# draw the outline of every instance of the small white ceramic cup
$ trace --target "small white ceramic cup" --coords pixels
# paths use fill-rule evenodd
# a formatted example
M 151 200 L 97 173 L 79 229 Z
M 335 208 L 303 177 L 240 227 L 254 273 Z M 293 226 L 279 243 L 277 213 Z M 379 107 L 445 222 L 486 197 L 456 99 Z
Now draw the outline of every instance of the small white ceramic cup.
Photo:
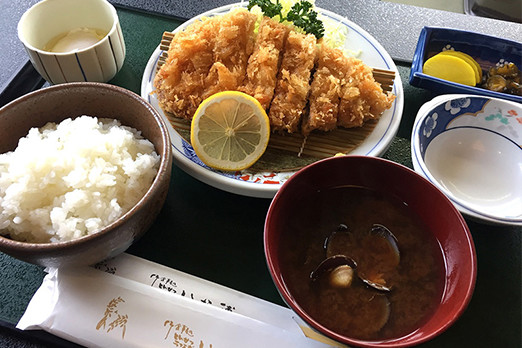
M 123 65 L 126 52 L 124 40 L 116 10 L 107 0 L 43 0 L 33 6 L 24 13 L 18 24 L 18 36 L 28 52 L 31 62 L 37 71 L 51 84 L 88 81 L 93 82 L 106 82 L 113 78 Z M 63 34 L 76 30 L 82 28 L 95 29 L 107 34 L 97 42 L 88 47 L 63 53 L 49 52 L 46 48 L 50 41 Z

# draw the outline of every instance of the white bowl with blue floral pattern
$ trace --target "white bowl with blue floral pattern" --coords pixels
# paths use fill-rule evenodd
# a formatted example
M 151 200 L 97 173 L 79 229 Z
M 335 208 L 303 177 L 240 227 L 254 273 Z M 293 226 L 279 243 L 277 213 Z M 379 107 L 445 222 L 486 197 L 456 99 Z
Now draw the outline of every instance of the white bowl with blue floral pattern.
M 442 190 L 463 214 L 486 222 L 510 225 L 522 225 L 522 104 L 501 99 L 470 95 L 442 95 L 426 103 L 419 109 L 412 132 L 412 157 L 414 169 Z

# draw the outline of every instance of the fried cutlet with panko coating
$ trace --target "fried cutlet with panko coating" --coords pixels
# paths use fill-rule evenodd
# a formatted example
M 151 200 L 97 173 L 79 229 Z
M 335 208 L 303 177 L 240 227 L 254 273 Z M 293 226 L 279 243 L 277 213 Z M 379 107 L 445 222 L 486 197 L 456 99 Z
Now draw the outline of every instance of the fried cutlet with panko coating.
M 213 49 L 215 38 L 215 33 L 211 24 L 215 19 L 208 18 L 195 22 L 183 30 L 176 33 L 170 44 L 166 60 L 157 73 L 153 82 L 160 107 L 164 110 L 182 118 L 191 119 L 195 111 L 201 102 L 204 89 L 204 79 L 208 74 L 214 61 Z
M 206 98 L 216 93 L 227 90 L 238 90 L 243 84 L 246 74 L 248 61 L 254 46 L 254 29 L 257 16 L 244 9 L 237 9 L 220 17 L 214 17 L 218 20 L 212 22 L 215 34 L 215 42 L 213 50 L 214 62 L 205 80 L 205 90 L 202 97 Z
M 248 61 L 247 70 L 247 74 L 245 84 L 239 90 L 250 95 L 257 99 L 265 110 L 267 110 L 273 97 L 277 79 L 277 75 L 284 45 L 287 36 L 290 29 L 288 26 L 278 22 L 268 17 L 264 17 L 260 23 L 257 36 L 255 42 L 254 50 Z
M 225 90 L 237 90 L 243 82 L 245 76 L 248 59 L 253 49 L 254 38 L 253 34 L 256 16 L 244 9 L 237 9 L 221 16 L 206 18 L 195 22 L 175 34 L 170 44 L 166 61 L 161 67 L 154 80 L 154 84 L 160 106 L 164 110 L 173 114 L 178 117 L 190 120 L 201 102 L 207 97 L 215 93 Z
M 318 50 L 315 36 L 302 34 L 267 17 L 262 20 L 257 38 L 253 35 L 257 16 L 244 9 L 236 9 L 226 14 L 198 20 L 175 34 L 170 44 L 166 61 L 160 68 L 153 82 L 160 107 L 178 117 L 190 120 L 202 101 L 215 93 L 226 90 L 240 90 L 256 97 L 268 112 L 272 131 L 293 133 L 300 130 L 305 136 L 314 130 L 328 131 L 338 127 L 361 127 L 366 120 L 375 119 L 391 106 L 395 97 L 391 92 L 384 93 L 379 83 L 374 80 L 371 68 L 358 59 L 345 57 L 341 51 L 320 44 Z M 316 59 L 318 60 L 315 75 L 311 77 Z
M 362 126 L 365 121 L 379 118 L 384 111 L 390 108 L 395 98 L 391 92 L 384 93 L 380 84 L 375 81 L 371 68 L 358 59 L 350 57 L 348 62 L 349 68 L 347 77 L 341 91 L 341 98 L 338 115 L 337 125 L 347 128 L 358 127 Z
M 342 51 L 330 47 L 321 43 L 319 47 L 316 70 L 313 76 L 309 100 L 309 113 L 303 117 L 301 128 L 302 134 L 306 136 L 313 130 L 328 131 L 335 129 L 337 126 L 338 109 L 340 101 L 342 84 L 348 72 L 348 60 L 345 56 Z
M 285 130 L 292 133 L 297 131 L 306 105 L 310 87 L 310 78 L 316 55 L 316 39 L 314 35 L 310 34 L 305 35 L 294 31 L 290 31 L 285 42 L 284 52 L 279 73 L 274 96 L 269 111 L 269 118 L 272 131 L 280 132 Z

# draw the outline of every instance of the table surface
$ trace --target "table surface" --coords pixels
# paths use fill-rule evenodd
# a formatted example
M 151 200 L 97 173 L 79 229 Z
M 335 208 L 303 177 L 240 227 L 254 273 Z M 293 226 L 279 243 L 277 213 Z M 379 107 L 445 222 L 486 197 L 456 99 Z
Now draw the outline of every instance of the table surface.
M 170 190 L 165 205 L 156 222 L 145 236 L 129 248 L 129 253 L 279 304 L 284 305 L 268 273 L 263 250 L 263 227 L 270 200 L 236 195 L 213 188 L 189 176 L 174 163 Z M 522 347 L 521 279 L 522 227 L 488 225 L 467 219 L 475 244 L 478 260 L 478 275 L 473 297 L 466 311 L 451 328 L 422 347 L 459 347 L 463 346 L 484 347 Z M 40 285 L 45 273 L 41 267 L 22 262 L 0 253 L 0 322 L 0 345 L 14 347 L 74 346 L 66 342 L 40 332 L 19 332 L 12 329 L 23 313 L 30 299 Z M 117 7 L 127 47 L 127 57 L 123 68 L 110 83 L 122 86 L 139 94 L 142 75 L 147 61 L 159 42 L 163 32 L 172 30 L 182 22 L 178 19 Z M 405 106 L 399 131 L 390 148 L 383 157 L 412 167 L 410 155 L 410 135 L 416 112 L 421 105 L 433 97 L 430 92 L 410 86 L 408 82 L 409 64 L 397 62 L 404 88 Z

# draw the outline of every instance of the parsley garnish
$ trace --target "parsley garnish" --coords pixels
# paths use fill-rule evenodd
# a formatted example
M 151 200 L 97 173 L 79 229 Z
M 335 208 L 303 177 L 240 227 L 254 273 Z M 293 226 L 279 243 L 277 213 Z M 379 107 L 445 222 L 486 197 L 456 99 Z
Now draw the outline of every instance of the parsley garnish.
M 294 4 L 291 9 L 287 15 L 287 20 L 291 21 L 297 26 L 303 29 L 306 33 L 310 33 L 315 35 L 317 39 L 323 37 L 324 33 L 324 27 L 322 22 L 317 17 L 317 12 L 313 10 L 313 6 L 310 2 L 306 1 L 301 1 L 301 2 Z
M 272 18 L 278 15 L 281 17 L 280 22 L 283 22 L 282 17 L 283 19 L 282 12 L 282 6 L 279 2 L 279 0 L 276 1 L 276 3 L 273 3 L 269 0 L 249 0 L 249 3 L 247 7 L 249 11 L 250 10 L 255 6 L 259 6 L 265 15 L 271 18 Z
M 279 21 L 282 22 L 286 20 L 294 23 L 294 25 L 302 29 L 306 33 L 315 35 L 317 39 L 319 39 L 324 36 L 324 26 L 321 20 L 317 19 L 318 13 L 313 9 L 313 5 L 309 1 L 303 0 L 293 5 L 285 18 L 282 14 L 282 6 L 278 0 L 274 3 L 269 0 L 249 0 L 249 3 L 247 7 L 249 10 L 256 5 L 259 6 L 265 15 L 271 18 L 279 15 Z

